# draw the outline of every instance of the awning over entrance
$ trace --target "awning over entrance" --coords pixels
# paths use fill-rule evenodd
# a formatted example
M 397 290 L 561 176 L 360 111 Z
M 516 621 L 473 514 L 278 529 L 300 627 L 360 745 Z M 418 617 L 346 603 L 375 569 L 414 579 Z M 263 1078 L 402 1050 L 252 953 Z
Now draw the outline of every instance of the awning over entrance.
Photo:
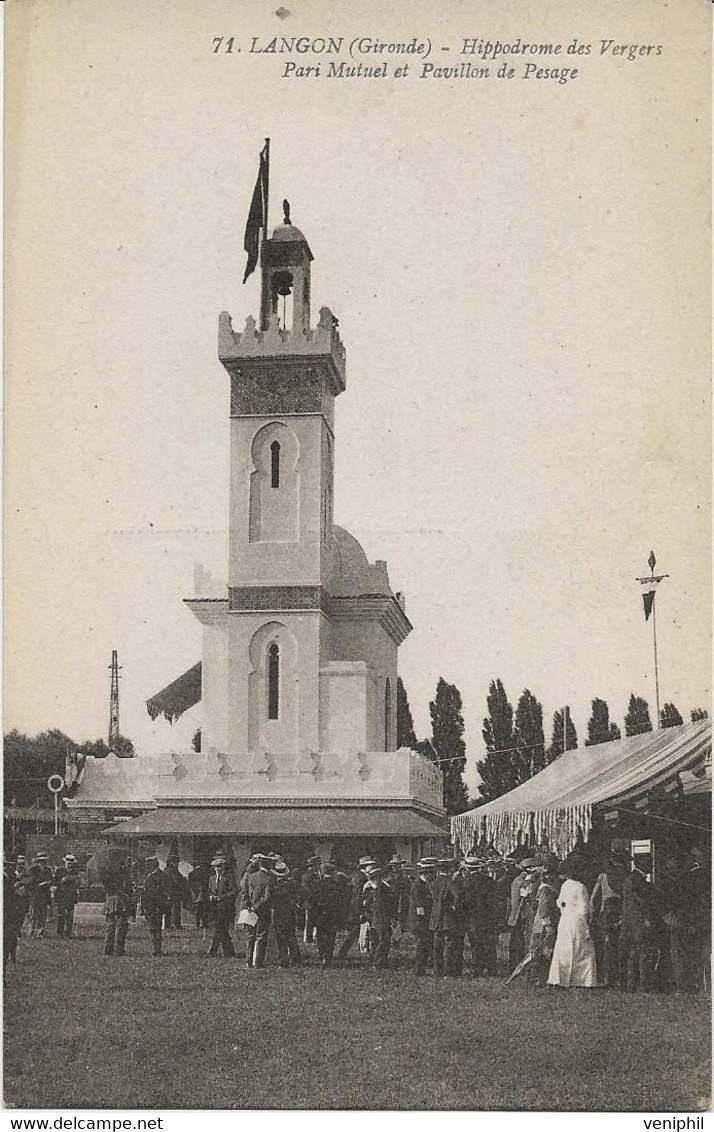
M 186 711 L 197 704 L 202 699 L 202 663 L 199 662 L 146 702 L 147 712 L 153 721 L 161 714 L 171 723 L 178 719 Z
M 452 818 L 452 838 L 462 850 L 468 850 L 475 837 L 492 841 L 500 852 L 510 851 L 520 834 L 527 835 L 531 829 L 538 842 L 546 841 L 559 854 L 570 852 L 575 845 L 579 829 L 585 838 L 591 830 L 593 805 L 606 804 L 608 808 L 646 806 L 650 792 L 679 788 L 678 776 L 683 772 L 703 767 L 711 751 L 711 721 L 707 720 L 567 752 L 538 774 L 505 795 L 483 806 Z
M 216 836 L 307 837 L 357 837 L 426 838 L 448 837 L 448 823 L 406 808 L 374 807 L 280 807 L 253 808 L 205 807 L 167 807 L 143 814 L 140 818 L 120 822 L 108 828 L 105 833 L 127 836 L 204 835 Z

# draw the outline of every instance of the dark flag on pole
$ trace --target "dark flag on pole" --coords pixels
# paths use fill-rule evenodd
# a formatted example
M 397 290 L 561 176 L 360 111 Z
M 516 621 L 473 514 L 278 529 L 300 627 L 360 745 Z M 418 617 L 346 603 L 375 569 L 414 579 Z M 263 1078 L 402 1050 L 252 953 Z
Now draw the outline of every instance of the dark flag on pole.
M 655 591 L 653 590 L 648 593 L 643 593 L 643 598 L 645 618 L 646 622 L 648 620 L 652 612 L 655 596 Z
M 259 158 L 259 168 L 246 225 L 244 240 L 244 248 L 248 257 L 243 282 L 244 284 L 255 269 L 258 259 L 260 240 L 260 232 L 267 228 L 268 208 L 269 157 L 269 142 L 267 139 Z

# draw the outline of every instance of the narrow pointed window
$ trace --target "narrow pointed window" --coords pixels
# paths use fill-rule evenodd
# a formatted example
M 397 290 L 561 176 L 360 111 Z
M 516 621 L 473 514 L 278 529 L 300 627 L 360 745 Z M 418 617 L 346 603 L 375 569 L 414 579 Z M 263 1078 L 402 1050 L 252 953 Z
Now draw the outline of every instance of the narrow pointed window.
M 268 720 L 277 720 L 279 717 L 279 696 L 280 674 L 280 660 L 279 647 L 277 643 L 271 643 L 268 649 Z
M 389 678 L 387 678 L 385 686 L 385 750 L 390 750 L 391 719 L 391 684 Z
M 278 441 L 273 441 L 270 446 L 271 458 L 271 488 L 279 488 L 280 484 L 280 445 Z

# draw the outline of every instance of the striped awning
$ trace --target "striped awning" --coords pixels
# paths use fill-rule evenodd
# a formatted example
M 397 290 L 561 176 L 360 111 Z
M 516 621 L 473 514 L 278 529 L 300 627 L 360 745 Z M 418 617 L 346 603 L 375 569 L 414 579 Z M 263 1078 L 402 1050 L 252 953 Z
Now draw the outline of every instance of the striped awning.
M 534 834 L 538 841 L 547 841 L 556 852 L 565 853 L 572 851 L 579 834 L 586 838 L 591 829 L 593 806 L 604 805 L 610 810 L 620 807 L 646 811 L 651 797 L 679 789 L 681 774 L 704 766 L 711 753 L 711 720 L 706 720 L 566 752 L 538 774 L 505 795 L 483 806 L 452 818 L 452 839 L 464 850 L 469 849 L 474 839 L 483 837 L 501 851 L 508 852 L 522 835 Z
M 202 663 L 199 662 L 146 702 L 147 712 L 153 721 L 161 714 L 171 723 L 178 719 L 186 711 L 197 704 L 202 699 Z

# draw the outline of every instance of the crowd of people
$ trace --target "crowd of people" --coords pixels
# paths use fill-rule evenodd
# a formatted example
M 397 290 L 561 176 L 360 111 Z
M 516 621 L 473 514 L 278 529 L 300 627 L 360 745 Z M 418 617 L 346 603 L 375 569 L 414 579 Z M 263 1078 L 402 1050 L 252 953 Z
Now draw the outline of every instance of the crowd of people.
M 338 859 L 311 857 L 303 868 L 292 868 L 276 853 L 255 853 L 239 876 L 230 857 L 219 851 L 209 863 L 199 861 L 186 877 L 180 872 L 178 856 L 170 856 L 164 869 L 155 856 L 145 861 L 149 871 L 138 890 L 130 858 L 120 861 L 104 882 L 106 888 L 104 954 L 123 957 L 131 924 L 140 909 L 147 923 L 153 956 L 164 955 L 164 930 L 183 930 L 182 911 L 190 911 L 196 928 L 212 933 L 208 956 L 235 958 L 237 930 L 245 932 L 245 961 L 250 969 L 265 968 L 271 935 L 282 967 L 298 966 L 315 953 L 323 970 L 347 958 L 354 948 L 377 970 L 387 969 L 394 945 L 411 936 L 414 974 L 454 978 L 464 973 L 466 942 L 473 976 L 499 974 L 499 936 L 508 931 L 507 966 L 511 979 L 525 972 L 532 985 L 688 992 L 707 989 L 710 946 L 710 877 L 704 853 L 695 845 L 684 855 L 667 855 L 657 885 L 650 880 L 651 862 L 613 851 L 595 878 L 585 859 L 576 853 L 563 862 L 544 850 L 516 860 L 483 848 L 461 859 L 425 857 L 412 868 L 396 856 L 384 864 L 365 855 L 352 867 Z M 52 912 L 58 937 L 71 938 L 80 877 L 74 856 L 67 853 L 61 866 L 51 869 L 46 854 L 38 853 L 30 867 L 22 858 L 4 861 L 4 964 L 13 959 L 27 919 L 29 936 L 42 938 Z

